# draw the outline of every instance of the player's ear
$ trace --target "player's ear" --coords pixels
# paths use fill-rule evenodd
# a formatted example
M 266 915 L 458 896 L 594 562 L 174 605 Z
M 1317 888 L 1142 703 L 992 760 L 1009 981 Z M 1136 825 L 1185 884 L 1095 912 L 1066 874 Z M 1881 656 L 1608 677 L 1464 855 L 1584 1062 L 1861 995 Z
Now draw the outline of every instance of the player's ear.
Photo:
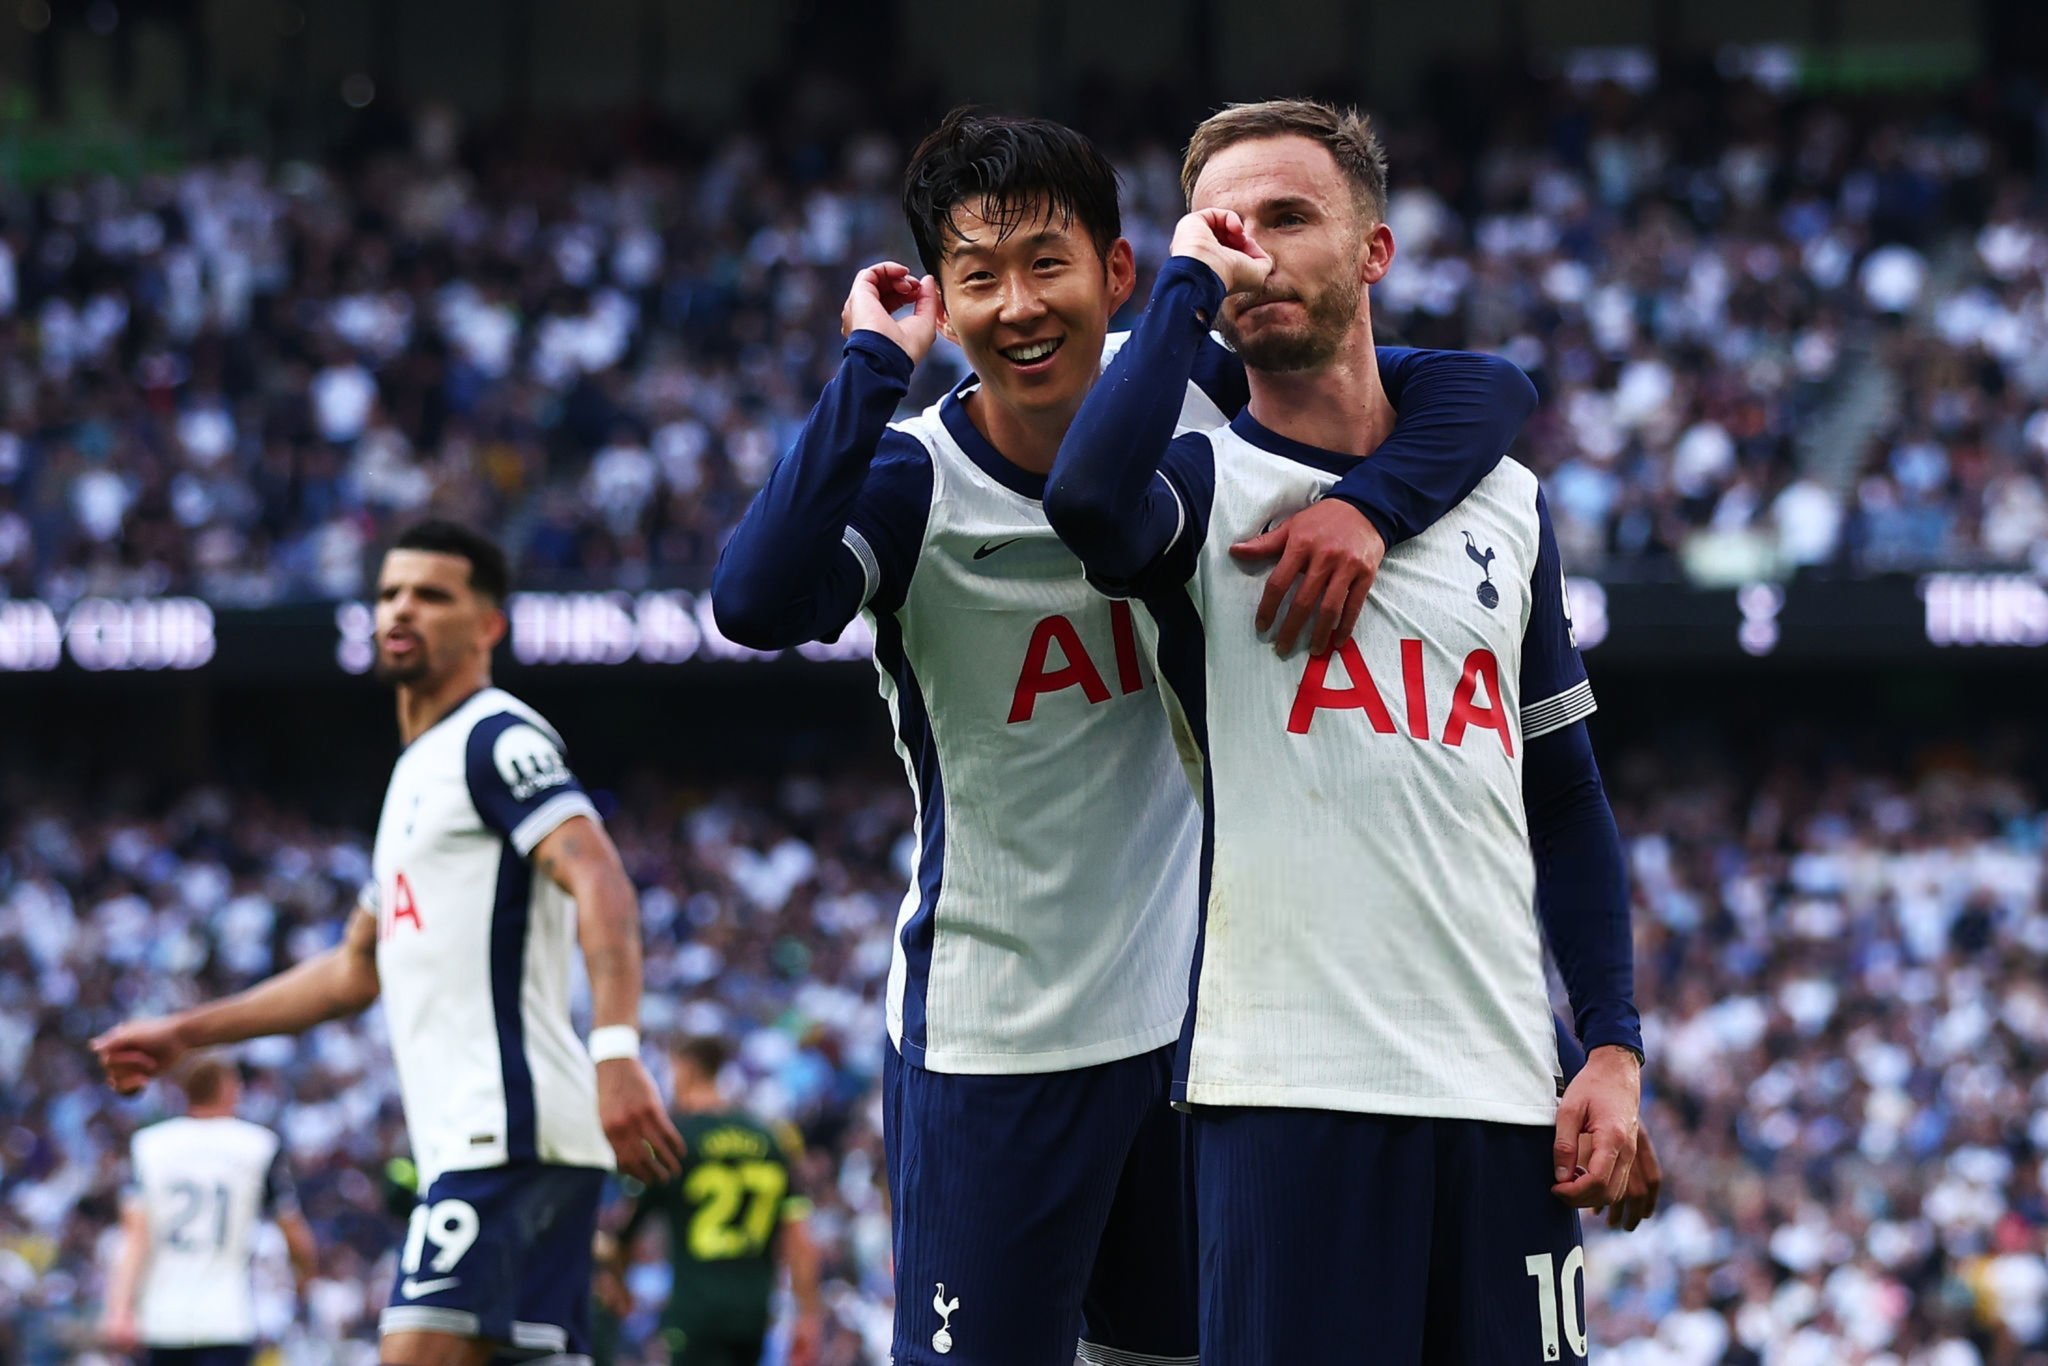
M 1374 225 L 1367 236 L 1366 249 L 1361 258 L 1361 282 L 1367 286 L 1377 284 L 1385 275 L 1391 266 L 1395 253 L 1395 242 L 1390 227 L 1383 222 Z
M 1129 299 L 1135 288 L 1136 272 L 1133 248 L 1126 238 L 1119 237 L 1110 246 L 1105 262 L 1105 270 L 1108 286 L 1110 311 L 1113 315 Z
M 944 266 L 942 262 L 939 272 L 934 275 L 934 287 L 936 298 L 936 323 L 938 332 L 956 346 L 960 344 L 960 337 L 951 322 L 943 274 Z
M 482 638 L 487 656 L 504 639 L 508 632 L 508 618 L 502 606 L 492 605 L 486 611 Z

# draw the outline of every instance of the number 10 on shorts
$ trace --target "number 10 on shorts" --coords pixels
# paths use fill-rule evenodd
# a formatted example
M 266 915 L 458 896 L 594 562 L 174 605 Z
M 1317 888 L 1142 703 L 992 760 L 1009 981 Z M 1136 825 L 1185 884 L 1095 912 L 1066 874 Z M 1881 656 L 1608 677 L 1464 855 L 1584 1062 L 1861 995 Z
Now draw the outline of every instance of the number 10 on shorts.
M 1581 1321 L 1580 1296 L 1583 1290 L 1584 1248 L 1575 1246 L 1565 1259 L 1561 1273 L 1557 1270 L 1553 1255 L 1548 1253 L 1526 1256 L 1525 1263 L 1527 1274 L 1536 1281 L 1544 1361 L 1560 1361 L 1560 1316 L 1562 1320 L 1564 1340 L 1574 1357 L 1584 1359 L 1588 1349 L 1588 1339 Z

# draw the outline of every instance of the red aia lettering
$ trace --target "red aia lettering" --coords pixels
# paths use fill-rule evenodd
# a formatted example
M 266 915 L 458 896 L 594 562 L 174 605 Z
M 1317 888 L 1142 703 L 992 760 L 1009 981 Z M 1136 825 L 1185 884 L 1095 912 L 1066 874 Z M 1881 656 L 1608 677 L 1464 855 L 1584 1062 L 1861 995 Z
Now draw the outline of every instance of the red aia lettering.
M 1027 646 L 1008 719 L 1011 725 L 1032 719 L 1038 697 L 1079 686 L 1090 704 L 1106 702 L 1112 694 L 1087 651 L 1074 624 L 1065 615 L 1054 615 L 1036 623 Z M 1143 681 L 1131 611 L 1127 602 L 1112 602 L 1110 615 L 1118 683 L 1122 696 L 1142 690 Z M 1053 646 L 1058 645 L 1061 664 L 1050 668 Z
M 1355 642 L 1347 639 L 1336 650 L 1344 665 L 1351 686 L 1340 688 L 1330 686 L 1325 682 L 1332 654 L 1327 650 L 1308 659 L 1289 717 L 1288 731 L 1295 734 L 1307 734 L 1318 709 L 1364 709 L 1375 732 L 1393 734 L 1395 726 Z
M 1307 660 L 1289 716 L 1287 730 L 1294 734 L 1308 734 L 1318 710 L 1365 710 L 1370 727 L 1379 734 L 1397 733 L 1392 716 L 1355 642 L 1346 641 L 1333 652 L 1350 682 L 1341 687 L 1327 681 L 1332 657 L 1330 651 Z M 1459 681 L 1454 690 L 1441 742 L 1460 748 L 1469 728 L 1483 728 L 1498 732 L 1505 754 L 1513 756 L 1512 732 L 1500 689 L 1497 660 L 1490 650 L 1480 648 L 1467 655 Z M 1400 641 L 1401 673 L 1408 735 L 1418 739 L 1429 739 L 1429 711 L 1424 678 L 1422 642 L 1413 638 Z
M 388 938 L 395 933 L 400 921 L 410 921 L 416 931 L 423 931 L 423 925 L 411 887 L 401 870 L 395 874 L 395 883 L 391 906 L 384 928 L 384 937 Z
M 1450 715 L 1443 735 L 1444 744 L 1460 746 L 1468 725 L 1497 730 L 1507 756 L 1513 757 L 1511 732 L 1501 698 L 1497 661 L 1489 650 L 1479 649 L 1467 656 L 1461 677 L 1453 696 Z M 1479 685 L 1484 680 L 1489 706 L 1477 705 Z

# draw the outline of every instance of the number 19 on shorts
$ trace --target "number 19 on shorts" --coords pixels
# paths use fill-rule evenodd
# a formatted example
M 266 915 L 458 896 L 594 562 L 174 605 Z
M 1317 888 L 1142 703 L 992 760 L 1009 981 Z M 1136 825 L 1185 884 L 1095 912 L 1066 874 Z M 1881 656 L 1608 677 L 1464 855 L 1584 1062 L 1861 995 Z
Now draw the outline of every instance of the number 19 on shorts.
M 1582 1322 L 1581 1303 L 1584 1278 L 1584 1248 L 1575 1246 L 1566 1257 L 1560 1272 L 1551 1253 L 1526 1256 L 1525 1265 L 1528 1276 L 1535 1281 L 1543 1346 L 1543 1360 L 1550 1363 L 1562 1360 L 1561 1347 L 1568 1347 L 1573 1358 L 1585 1359 L 1588 1348 L 1588 1338 Z

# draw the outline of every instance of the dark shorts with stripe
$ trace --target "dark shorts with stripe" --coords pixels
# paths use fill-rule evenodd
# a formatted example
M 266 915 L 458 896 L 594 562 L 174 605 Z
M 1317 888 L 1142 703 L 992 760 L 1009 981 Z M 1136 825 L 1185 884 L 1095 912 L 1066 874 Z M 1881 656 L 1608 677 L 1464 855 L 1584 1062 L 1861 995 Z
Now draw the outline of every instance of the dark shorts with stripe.
M 897 1286 L 893 1355 L 896 1366 L 1071 1366 L 1079 1360 L 1115 1366 L 1193 1363 L 1197 1347 L 1190 1189 L 1186 1173 L 1186 1120 L 1167 1105 L 1171 1047 L 1132 1058 L 1063 1072 L 1021 1075 L 963 1075 L 931 1072 L 905 1062 L 891 1048 L 885 1063 L 885 1116 Z
M 222 1344 L 205 1346 L 172 1348 L 150 1348 L 147 1353 L 147 1366 L 249 1366 L 253 1358 L 253 1347 L 247 1344 Z
M 1538 1366 L 1586 1359 L 1583 1260 L 1577 1213 L 1550 1194 L 1552 1129 L 1538 1126 L 1288 1109 L 1197 1107 L 1192 1122 L 1201 1252 L 1202 1366 L 1273 1366 L 1277 1363 L 1373 1362 L 1376 1366 Z
M 528 1163 L 441 1174 L 423 1195 L 410 1218 L 392 1296 L 380 1319 L 381 1332 L 429 1332 L 490 1341 L 510 1350 L 499 1358 L 589 1356 L 592 1247 L 601 1192 L 608 1173 L 592 1168 Z

